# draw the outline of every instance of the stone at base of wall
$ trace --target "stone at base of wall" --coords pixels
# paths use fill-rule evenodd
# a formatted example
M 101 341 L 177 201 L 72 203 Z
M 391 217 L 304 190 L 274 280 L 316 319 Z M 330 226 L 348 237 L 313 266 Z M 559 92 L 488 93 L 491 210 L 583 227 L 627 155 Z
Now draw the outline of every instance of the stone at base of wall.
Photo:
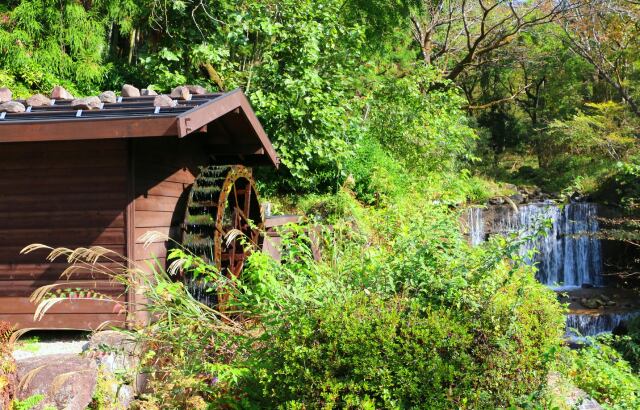
M 74 354 L 53 354 L 23 359 L 17 362 L 19 383 L 16 389 L 16 397 L 20 400 L 25 400 L 32 396 L 41 394 L 45 397 L 33 410 L 39 410 L 49 406 L 62 409 L 73 410 L 84 410 L 91 403 L 96 386 L 97 366 L 94 360 Z

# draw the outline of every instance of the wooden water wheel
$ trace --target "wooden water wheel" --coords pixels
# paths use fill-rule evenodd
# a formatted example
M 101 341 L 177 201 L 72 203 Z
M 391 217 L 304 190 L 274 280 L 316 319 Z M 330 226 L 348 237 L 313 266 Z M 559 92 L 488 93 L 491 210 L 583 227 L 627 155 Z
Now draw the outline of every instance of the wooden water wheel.
M 190 251 L 216 266 L 222 275 L 238 277 L 241 273 L 250 248 L 261 246 L 261 232 L 264 227 L 264 219 L 250 168 L 238 165 L 230 166 L 211 166 L 202 168 L 193 185 L 188 199 L 183 244 Z M 210 305 L 214 305 L 225 299 L 225 295 L 218 295 L 216 290 L 209 288 L 210 284 L 192 280 L 188 285 L 195 297 Z

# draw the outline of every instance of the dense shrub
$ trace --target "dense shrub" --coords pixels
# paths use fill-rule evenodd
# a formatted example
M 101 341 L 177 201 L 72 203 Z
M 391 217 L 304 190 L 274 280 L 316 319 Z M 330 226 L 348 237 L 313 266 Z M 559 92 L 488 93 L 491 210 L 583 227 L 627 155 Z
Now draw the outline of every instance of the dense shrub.
M 430 403 L 431 408 L 495 408 L 521 404 L 542 389 L 560 343 L 563 324 L 561 310 L 553 293 L 535 280 L 533 270 L 512 256 L 517 239 L 495 239 L 485 247 L 471 250 L 461 236 L 453 215 L 445 206 L 422 206 L 410 198 L 404 203 L 363 214 L 352 212 L 348 218 L 336 219 L 332 229 L 318 230 L 309 226 L 286 226 L 283 231 L 283 265 L 260 252 L 251 253 L 241 281 L 230 281 L 197 258 L 178 249 L 172 252 L 174 273 L 181 269 L 193 270 L 202 279 L 233 294 L 224 314 L 198 303 L 181 282 L 175 282 L 159 268 L 152 277 L 141 276 L 138 270 L 113 273 L 114 279 L 140 289 L 149 301 L 147 308 L 155 320 L 148 326 L 135 328 L 132 334 L 144 348 L 141 370 L 149 374 L 151 392 L 141 398 L 140 406 L 170 408 L 322 408 L 408 408 Z M 323 244 L 323 260 L 315 261 L 307 234 L 312 228 Z M 74 258 L 89 258 L 84 264 L 95 265 L 92 254 L 77 254 Z M 345 191 L 343 201 L 355 206 L 354 198 Z
M 249 365 L 255 372 L 242 385 L 248 400 L 262 407 L 292 406 L 296 408 L 342 407 L 389 408 L 418 406 L 427 402 L 434 408 L 492 408 L 520 403 L 542 387 L 559 348 L 564 320 L 554 294 L 535 280 L 532 269 L 506 259 L 511 247 L 507 241 L 497 239 L 486 248 L 470 252 L 445 208 L 432 207 L 420 212 L 408 209 L 382 212 L 368 222 L 374 224 L 384 221 L 385 227 L 378 230 L 387 243 L 360 243 L 358 248 L 346 246 L 336 239 L 345 237 L 341 226 L 336 224 L 327 241 L 332 258 L 330 266 L 305 261 L 306 253 L 298 253 L 290 265 L 278 266 L 266 263 L 260 254 L 253 254 L 246 272 L 251 281 L 248 292 L 240 298 L 246 307 L 257 308 L 266 325 Z M 408 220 L 402 212 L 413 212 Z
M 297 404 L 306 408 L 389 408 L 404 407 L 430 402 L 436 407 L 448 407 L 464 396 L 469 387 L 465 376 L 475 373 L 473 361 L 468 352 L 474 340 L 467 327 L 446 310 L 423 308 L 401 295 L 385 301 L 378 296 L 359 292 L 294 317 L 277 331 L 266 345 L 262 367 L 257 376 L 258 387 L 253 393 L 253 399 L 269 407 L 278 404 Z
M 636 372 L 640 370 L 640 317 L 637 317 L 630 320 L 627 324 L 627 334 L 623 336 L 614 337 L 612 345 L 617 351 L 621 353 L 625 360 L 627 360 Z
M 606 343 L 597 343 L 593 345 L 576 351 L 572 351 L 573 361 L 572 377 L 577 386 L 584 390 L 607 409 L 633 409 L 640 408 L 640 379 L 631 367 L 615 349 Z

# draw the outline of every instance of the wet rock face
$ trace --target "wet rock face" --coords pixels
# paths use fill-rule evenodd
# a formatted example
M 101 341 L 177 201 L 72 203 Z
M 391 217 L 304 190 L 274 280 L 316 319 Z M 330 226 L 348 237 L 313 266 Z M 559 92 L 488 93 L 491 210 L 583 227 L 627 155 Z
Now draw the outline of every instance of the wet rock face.
M 550 201 L 515 205 L 509 197 L 509 205 L 497 205 L 480 208 L 468 213 L 469 236 L 474 244 L 478 244 L 483 239 L 496 234 L 509 235 L 519 235 L 525 237 L 533 237 L 542 226 L 542 221 L 550 220 L 552 225 L 546 228 L 547 235 L 534 238 L 521 246 L 520 255 L 529 263 L 538 263 L 537 279 L 542 283 L 551 286 L 580 286 L 584 284 L 601 285 L 603 281 L 602 272 L 603 267 L 601 241 L 593 235 L 600 229 L 597 218 L 598 206 L 592 203 L 576 203 L 568 204 L 563 208 Z M 538 250 L 533 256 L 529 256 L 529 251 Z
M 56 354 L 29 358 L 18 361 L 18 379 L 22 382 L 16 393 L 18 399 L 22 400 L 41 393 L 45 398 L 33 409 L 40 410 L 49 405 L 59 409 L 78 410 L 86 409 L 92 400 L 96 386 L 97 366 L 94 360 L 73 354 Z
M 516 204 L 520 204 L 526 201 L 527 197 L 524 195 L 518 193 L 510 196 L 508 197 Z

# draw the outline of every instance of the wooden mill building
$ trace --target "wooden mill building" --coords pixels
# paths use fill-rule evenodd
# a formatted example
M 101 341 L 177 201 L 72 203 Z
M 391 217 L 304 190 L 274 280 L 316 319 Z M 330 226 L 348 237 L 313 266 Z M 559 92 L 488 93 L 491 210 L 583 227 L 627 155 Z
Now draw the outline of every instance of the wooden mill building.
M 194 94 L 173 102 L 170 106 L 155 106 L 155 96 L 122 97 L 89 110 L 76 109 L 71 100 L 57 100 L 46 106 L 28 107 L 24 113 L 0 113 L 0 290 L 0 318 L 23 328 L 94 328 L 107 320 L 121 320 L 112 303 L 93 301 L 71 301 L 57 305 L 39 322 L 33 322 L 34 305 L 27 299 L 39 286 L 58 282 L 66 263 L 46 263 L 46 251 L 21 255 L 20 250 L 28 244 L 37 243 L 71 248 L 101 245 L 140 263 L 156 256 L 161 263 L 165 262 L 167 242 L 157 242 L 146 249 L 137 239 L 147 230 L 158 230 L 179 240 L 184 233 L 185 209 L 190 189 L 202 166 L 214 164 L 233 164 L 277 166 L 276 153 L 243 93 L 238 90 L 222 94 Z M 87 272 L 73 280 L 107 294 L 131 298 L 123 289 L 94 273 Z

